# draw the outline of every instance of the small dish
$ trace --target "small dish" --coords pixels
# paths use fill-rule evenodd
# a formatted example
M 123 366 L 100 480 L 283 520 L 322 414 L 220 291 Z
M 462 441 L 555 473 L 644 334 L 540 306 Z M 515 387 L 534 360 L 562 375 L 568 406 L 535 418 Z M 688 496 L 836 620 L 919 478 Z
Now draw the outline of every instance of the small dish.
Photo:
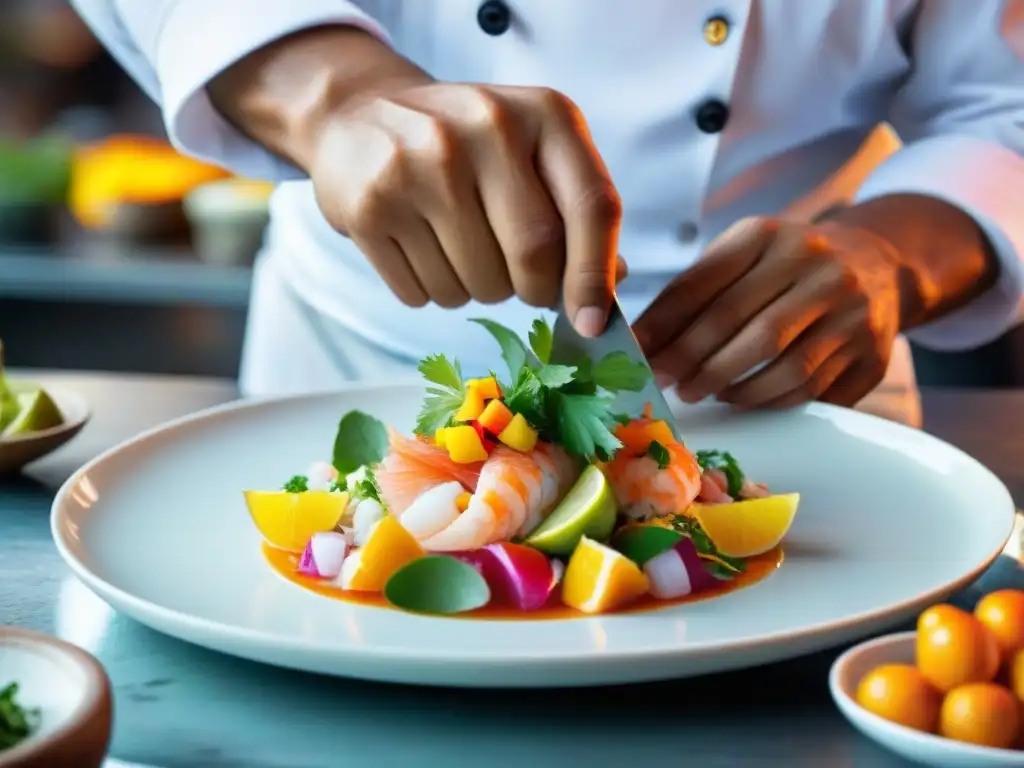
M 45 389 L 55 402 L 64 417 L 64 423 L 56 427 L 11 437 L 0 437 L 0 476 L 14 474 L 26 465 L 51 453 L 69 441 L 78 434 L 89 420 L 90 410 L 86 401 L 78 394 L 61 388 L 46 385 Z M 19 382 L 11 381 L 12 387 L 16 388 Z
M 1021 768 L 1024 764 L 1024 751 L 989 748 L 951 740 L 936 735 L 920 732 L 886 720 L 863 709 L 856 701 L 856 689 L 861 679 L 873 669 L 884 663 L 914 663 L 915 631 L 884 636 L 860 644 L 844 652 L 832 666 L 829 678 L 830 693 L 838 708 L 851 724 L 864 735 L 903 757 L 920 764 L 942 768 Z
M 99 768 L 109 747 L 112 724 L 112 699 L 109 679 L 99 663 L 84 651 L 62 640 L 36 632 L 8 627 L 0 627 L 0 689 L 11 682 L 19 683 L 18 703 L 27 709 L 38 709 L 40 718 L 36 732 L 12 748 L 0 752 L 0 768 L 55 768 L 62 766 L 81 768 Z

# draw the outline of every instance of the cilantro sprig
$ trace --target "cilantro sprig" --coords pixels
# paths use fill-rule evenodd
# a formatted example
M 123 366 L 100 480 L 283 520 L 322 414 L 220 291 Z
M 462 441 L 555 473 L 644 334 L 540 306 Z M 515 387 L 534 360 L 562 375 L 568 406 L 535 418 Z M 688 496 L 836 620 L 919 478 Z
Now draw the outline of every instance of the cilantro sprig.
M 682 515 L 675 515 L 671 521 L 672 528 L 692 541 L 699 555 L 704 555 L 703 564 L 710 573 L 720 580 L 730 580 L 738 574 L 746 571 L 746 564 L 745 560 L 724 555 L 719 551 L 711 539 L 695 519 Z
M 17 696 L 19 687 L 17 683 L 12 682 L 0 691 L 0 750 L 11 748 L 30 736 L 38 725 L 40 713 L 35 709 L 26 709 L 18 703 Z
M 427 394 L 420 411 L 415 429 L 417 435 L 432 436 L 438 429 L 448 426 L 465 399 L 466 388 L 458 360 L 448 360 L 442 353 L 424 358 L 417 368 L 428 384 Z
M 706 471 L 712 469 L 721 471 L 725 476 L 728 484 L 727 493 L 734 498 L 738 498 L 745 479 L 745 475 L 735 458 L 728 451 L 709 450 L 697 451 L 696 458 L 698 463 L 702 470 Z

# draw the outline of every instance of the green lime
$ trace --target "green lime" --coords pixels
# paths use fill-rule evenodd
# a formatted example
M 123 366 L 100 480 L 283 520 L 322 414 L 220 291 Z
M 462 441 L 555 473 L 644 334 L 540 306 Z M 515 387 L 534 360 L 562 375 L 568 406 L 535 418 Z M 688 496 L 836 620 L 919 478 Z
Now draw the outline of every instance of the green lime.
M 570 556 L 583 536 L 601 542 L 606 541 L 613 531 L 617 514 L 617 505 L 613 491 L 603 472 L 592 464 L 586 468 L 574 485 L 550 515 L 526 538 L 524 543 L 550 555 Z
M 2 434 L 6 437 L 16 436 L 48 429 L 62 425 L 64 421 L 63 416 L 53 399 L 42 388 L 17 394 L 18 412 L 14 419 L 7 425 Z
M 7 387 L 4 381 L 0 379 L 0 433 L 2 433 L 6 428 L 17 416 L 20 410 L 20 406 L 16 397 Z

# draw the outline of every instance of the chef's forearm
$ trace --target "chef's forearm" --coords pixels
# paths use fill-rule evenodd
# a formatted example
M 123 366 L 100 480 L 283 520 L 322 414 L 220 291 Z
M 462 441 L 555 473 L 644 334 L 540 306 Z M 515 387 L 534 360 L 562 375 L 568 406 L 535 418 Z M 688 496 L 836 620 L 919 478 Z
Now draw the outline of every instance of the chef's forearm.
M 222 73 L 209 84 L 208 92 L 212 102 L 225 118 L 251 138 L 308 173 L 317 135 L 326 117 L 354 98 L 368 95 L 398 84 L 430 81 L 427 74 L 372 35 L 356 27 L 334 26 L 306 30 L 279 40 L 249 55 Z
M 936 198 L 911 194 L 896 194 L 873 199 L 867 202 L 832 212 L 827 218 L 875 233 L 890 243 L 901 268 L 901 330 L 907 330 L 935 319 L 972 301 L 994 285 L 999 273 L 998 261 L 985 235 L 975 221 L 960 209 Z

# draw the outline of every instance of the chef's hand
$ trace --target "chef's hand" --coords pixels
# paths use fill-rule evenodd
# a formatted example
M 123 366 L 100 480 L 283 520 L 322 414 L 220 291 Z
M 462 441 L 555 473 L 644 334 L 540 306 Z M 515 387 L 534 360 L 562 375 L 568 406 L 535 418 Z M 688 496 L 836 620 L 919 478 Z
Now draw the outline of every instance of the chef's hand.
M 322 126 L 310 170 L 320 207 L 330 223 L 355 241 L 396 295 L 407 305 L 419 306 L 432 301 L 443 307 L 457 307 L 471 300 L 496 303 L 515 295 L 533 306 L 553 307 L 564 285 L 565 306 L 580 332 L 596 336 L 603 328 L 616 279 L 620 203 L 606 169 L 590 139 L 581 114 L 567 98 L 551 90 L 426 82 L 391 87 L 354 99 L 336 110 Z
M 696 402 L 709 395 L 742 408 L 788 407 L 815 399 L 851 406 L 871 391 L 884 376 L 900 321 L 900 268 L 890 243 L 869 231 L 835 222 L 814 225 L 753 218 L 739 222 L 711 243 L 704 258 L 670 284 L 638 321 L 635 329 L 662 383 L 674 382 L 683 401 Z

